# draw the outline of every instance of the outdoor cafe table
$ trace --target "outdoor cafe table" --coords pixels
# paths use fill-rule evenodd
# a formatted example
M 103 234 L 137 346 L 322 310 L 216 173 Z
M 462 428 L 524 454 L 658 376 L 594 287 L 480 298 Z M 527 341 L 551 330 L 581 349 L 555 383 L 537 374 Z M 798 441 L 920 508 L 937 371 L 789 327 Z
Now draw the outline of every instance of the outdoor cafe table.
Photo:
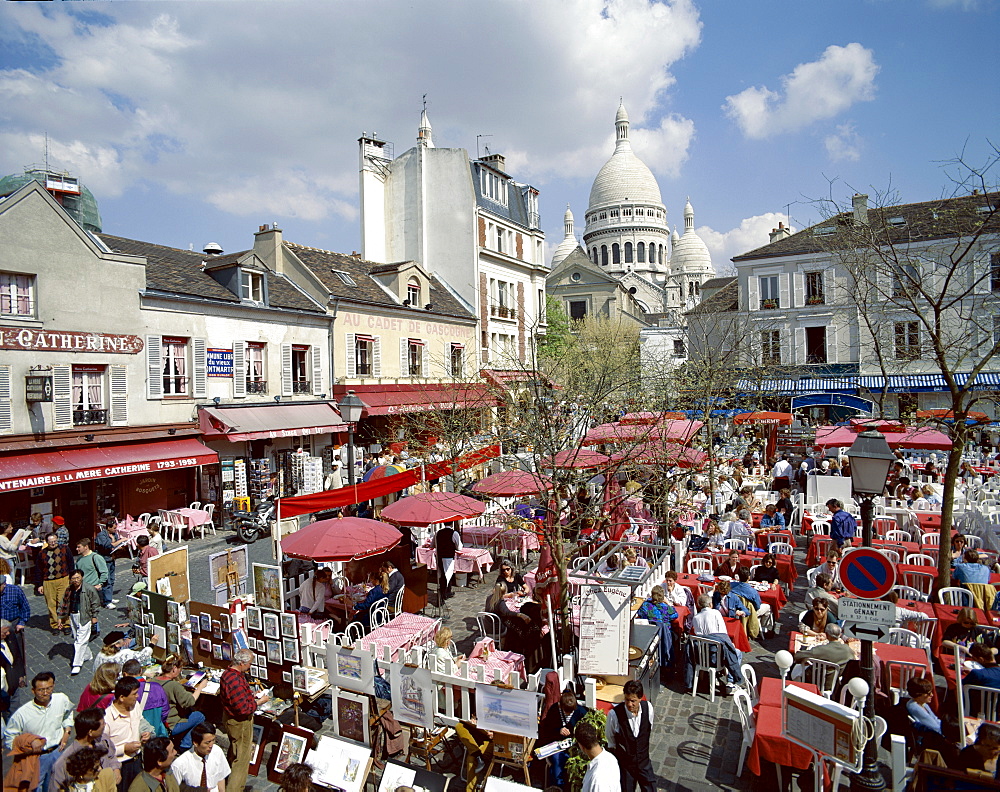
M 794 590 L 794 584 L 797 577 L 797 573 L 792 555 L 778 554 L 775 556 L 779 579 L 787 585 L 790 591 Z M 761 564 L 765 553 L 761 551 L 749 551 L 740 553 L 740 564 L 749 567 Z M 723 562 L 728 556 L 728 551 L 713 551 L 713 569 Z
M 751 646 L 744 625 L 740 619 L 724 617 L 728 634 L 736 649 L 745 653 L 751 651 Z M 688 607 L 684 606 L 674 606 L 678 614 L 677 625 L 684 625 L 689 615 Z M 690 578 L 694 578 L 694 576 L 686 576 Z M 687 585 L 682 582 L 681 585 Z
M 524 655 L 514 652 L 498 651 L 492 638 L 484 638 L 476 643 L 467 660 L 470 669 L 483 666 L 486 681 L 490 682 L 496 679 L 506 684 L 509 679 L 511 673 L 517 673 L 523 681 L 527 681 Z
M 811 767 L 814 755 L 809 750 L 791 742 L 782 735 L 782 701 L 783 697 L 781 680 L 771 677 L 764 677 L 761 681 L 759 691 L 760 699 L 755 708 L 756 718 L 756 728 L 753 741 L 747 753 L 746 764 L 753 774 L 759 776 L 761 772 L 761 759 L 781 766 L 804 770 Z M 797 682 L 792 684 L 796 687 L 815 694 L 820 692 L 815 684 Z
M 409 649 L 425 643 L 435 636 L 440 626 L 439 620 L 410 613 L 402 613 L 384 625 L 373 630 L 361 640 L 361 647 L 372 652 L 381 659 L 384 647 L 390 649 L 392 660 L 396 659 L 400 649 Z
M 172 510 L 169 513 L 177 514 L 183 517 L 188 534 L 193 534 L 194 529 L 210 522 L 211 518 L 210 512 L 206 510 L 187 508 Z
M 756 546 L 762 550 L 766 550 L 769 543 L 769 535 L 774 534 L 780 535 L 790 544 L 794 547 L 796 543 L 795 537 L 792 531 L 788 529 L 774 528 L 763 532 L 755 534 L 755 538 Z M 755 524 L 755 529 L 759 527 Z
M 776 619 L 781 610 L 789 600 L 779 585 L 764 591 L 758 591 L 762 604 L 769 604 Z M 690 589 L 696 598 L 702 589 L 710 593 L 714 584 L 699 581 L 697 576 L 689 573 L 678 573 L 677 583 Z
M 538 537 L 534 532 L 517 528 L 508 528 L 503 525 L 492 525 L 490 526 L 468 526 L 461 529 L 462 540 L 468 544 L 484 547 L 493 544 L 504 548 L 509 544 L 526 561 L 529 551 L 540 549 Z
M 456 553 L 454 569 L 455 573 L 473 573 L 482 576 L 492 568 L 494 561 L 489 551 L 484 548 L 464 548 Z M 437 570 L 436 552 L 434 547 L 422 546 L 417 549 L 416 554 L 417 562 L 425 564 L 429 570 Z

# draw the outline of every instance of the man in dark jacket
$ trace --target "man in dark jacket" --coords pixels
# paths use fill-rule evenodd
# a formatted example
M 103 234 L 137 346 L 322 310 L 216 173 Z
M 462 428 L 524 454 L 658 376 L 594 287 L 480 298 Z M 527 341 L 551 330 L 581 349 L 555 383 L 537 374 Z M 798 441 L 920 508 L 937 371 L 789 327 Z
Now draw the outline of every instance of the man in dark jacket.
M 576 695 L 572 690 L 564 690 L 558 701 L 551 705 L 542 720 L 539 730 L 539 744 L 543 745 L 572 738 L 576 725 L 587 712 L 587 708 L 578 702 Z M 550 784 L 565 787 L 567 780 L 565 772 L 565 764 L 569 757 L 568 750 L 561 750 L 548 758 L 551 771 Z
M 849 540 L 855 539 L 857 532 L 857 523 L 854 517 L 843 508 L 843 503 L 837 499 L 831 499 L 825 503 L 832 514 L 830 535 L 833 541 L 839 549 Z
M 455 557 L 462 548 L 462 542 L 461 537 L 453 524 L 449 523 L 443 526 L 435 535 L 435 544 L 438 567 L 439 590 L 445 598 L 451 596 L 450 588 L 454 571 Z
M 621 788 L 623 792 L 634 792 L 636 781 L 642 792 L 655 792 L 655 776 L 650 759 L 650 736 L 654 713 L 652 705 L 643 699 L 644 691 L 642 684 L 636 680 L 629 680 L 623 688 L 624 702 L 613 707 L 607 718 L 605 729 L 609 749 L 617 758 L 621 773 Z

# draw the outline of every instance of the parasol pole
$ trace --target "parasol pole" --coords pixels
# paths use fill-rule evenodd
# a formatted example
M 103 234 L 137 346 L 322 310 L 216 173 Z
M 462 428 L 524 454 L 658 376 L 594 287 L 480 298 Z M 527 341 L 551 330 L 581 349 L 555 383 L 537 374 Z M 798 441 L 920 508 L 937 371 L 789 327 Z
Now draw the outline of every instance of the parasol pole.
M 554 621 L 552 607 L 551 594 L 547 592 L 546 597 L 548 608 L 549 633 L 553 665 L 554 670 L 560 668 L 557 656 L 557 651 L 555 637 Z

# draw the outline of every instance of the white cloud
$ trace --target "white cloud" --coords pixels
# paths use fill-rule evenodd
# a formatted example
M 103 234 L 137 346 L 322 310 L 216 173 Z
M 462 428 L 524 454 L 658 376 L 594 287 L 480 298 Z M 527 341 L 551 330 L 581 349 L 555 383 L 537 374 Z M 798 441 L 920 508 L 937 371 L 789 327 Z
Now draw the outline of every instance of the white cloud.
M 42 9 L 29 3 L 0 6 L 0 36 L 44 53 L 36 62 L 0 72 L 0 93 L 6 146 L 0 149 L 0 172 L 14 172 L 40 159 L 38 138 L 48 132 L 54 165 L 73 169 L 100 197 L 118 195 L 139 183 L 214 205 L 239 216 L 349 218 L 357 199 L 357 138 L 362 130 L 377 130 L 401 153 L 414 143 L 421 95 L 426 92 L 437 145 L 475 150 L 477 134 L 487 134 L 491 149 L 506 154 L 516 177 L 543 186 L 548 179 L 591 178 L 613 149 L 612 132 L 619 96 L 624 96 L 632 121 L 637 150 L 659 174 L 676 175 L 688 155 L 694 123 L 669 111 L 670 67 L 699 43 L 702 28 L 693 0 L 565 0 L 561 2 L 472 4 L 450 0 L 434 0 L 408 5 L 382 0 L 356 4 L 289 1 L 277 3 L 220 3 L 101 4 L 100 13 L 68 4 Z
M 695 230 L 705 243 L 711 253 L 714 267 L 720 276 L 734 274 L 735 269 L 731 259 L 737 256 L 768 244 L 770 231 L 778 227 L 779 222 L 789 227 L 788 219 L 785 214 L 772 212 L 743 219 L 738 227 L 722 232 L 717 231 L 708 226 L 701 226 Z
M 817 121 L 834 117 L 860 101 L 869 101 L 874 98 L 875 88 L 874 81 L 879 69 L 872 52 L 858 43 L 851 43 L 843 47 L 835 45 L 829 46 L 817 61 L 800 64 L 789 74 L 782 77 L 780 92 L 764 87 L 751 87 L 727 98 L 723 108 L 749 139 L 763 139 L 781 133 L 798 131 Z
M 835 133 L 825 137 L 824 142 L 828 155 L 832 161 L 851 161 L 856 163 L 860 158 L 861 139 L 853 124 L 848 123 L 837 126 Z

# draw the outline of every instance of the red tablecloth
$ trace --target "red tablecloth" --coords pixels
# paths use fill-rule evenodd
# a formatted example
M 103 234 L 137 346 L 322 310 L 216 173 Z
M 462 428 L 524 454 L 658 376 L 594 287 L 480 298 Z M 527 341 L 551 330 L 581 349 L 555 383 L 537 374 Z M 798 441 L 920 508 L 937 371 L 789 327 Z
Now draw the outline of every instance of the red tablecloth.
M 798 575 L 792 556 L 788 555 L 778 554 L 775 559 L 780 580 L 788 585 L 790 591 L 794 589 L 794 584 Z M 761 564 L 764 553 L 758 551 L 740 553 L 740 564 L 749 567 Z M 713 552 L 713 569 L 727 559 L 728 551 Z
M 926 674 L 933 682 L 933 671 L 928 661 L 926 652 L 922 649 L 905 646 L 900 646 L 878 642 L 873 645 L 875 655 L 881 663 L 896 662 L 918 663 L 926 669 Z M 888 690 L 883 690 L 883 679 L 884 675 L 880 673 L 876 679 L 876 689 L 887 694 Z M 891 684 L 898 685 L 899 679 L 898 667 L 893 669 Z M 935 687 L 932 697 L 932 707 L 936 712 L 938 707 L 937 691 Z
M 783 536 L 785 540 L 794 547 L 796 543 L 794 535 L 789 529 L 779 529 L 775 528 L 755 535 L 756 546 L 761 549 L 766 550 L 768 543 L 768 534 L 779 534 Z
M 761 760 L 788 767 L 805 770 L 811 766 L 813 759 L 812 752 L 791 742 L 782 736 L 781 680 L 766 677 L 761 681 L 760 694 L 760 701 L 755 709 L 757 721 L 754 739 L 747 752 L 746 765 L 754 775 L 761 775 Z M 814 685 L 803 683 L 794 684 L 812 693 L 818 693 L 818 688 Z
M 960 608 L 936 603 L 930 603 L 934 616 L 938 618 L 938 623 L 932 643 L 933 655 L 938 656 L 941 643 L 943 639 L 943 635 L 949 626 L 957 622 L 957 614 Z M 994 618 L 993 614 L 989 614 L 981 609 L 974 609 L 979 625 L 1000 625 L 1000 618 Z

